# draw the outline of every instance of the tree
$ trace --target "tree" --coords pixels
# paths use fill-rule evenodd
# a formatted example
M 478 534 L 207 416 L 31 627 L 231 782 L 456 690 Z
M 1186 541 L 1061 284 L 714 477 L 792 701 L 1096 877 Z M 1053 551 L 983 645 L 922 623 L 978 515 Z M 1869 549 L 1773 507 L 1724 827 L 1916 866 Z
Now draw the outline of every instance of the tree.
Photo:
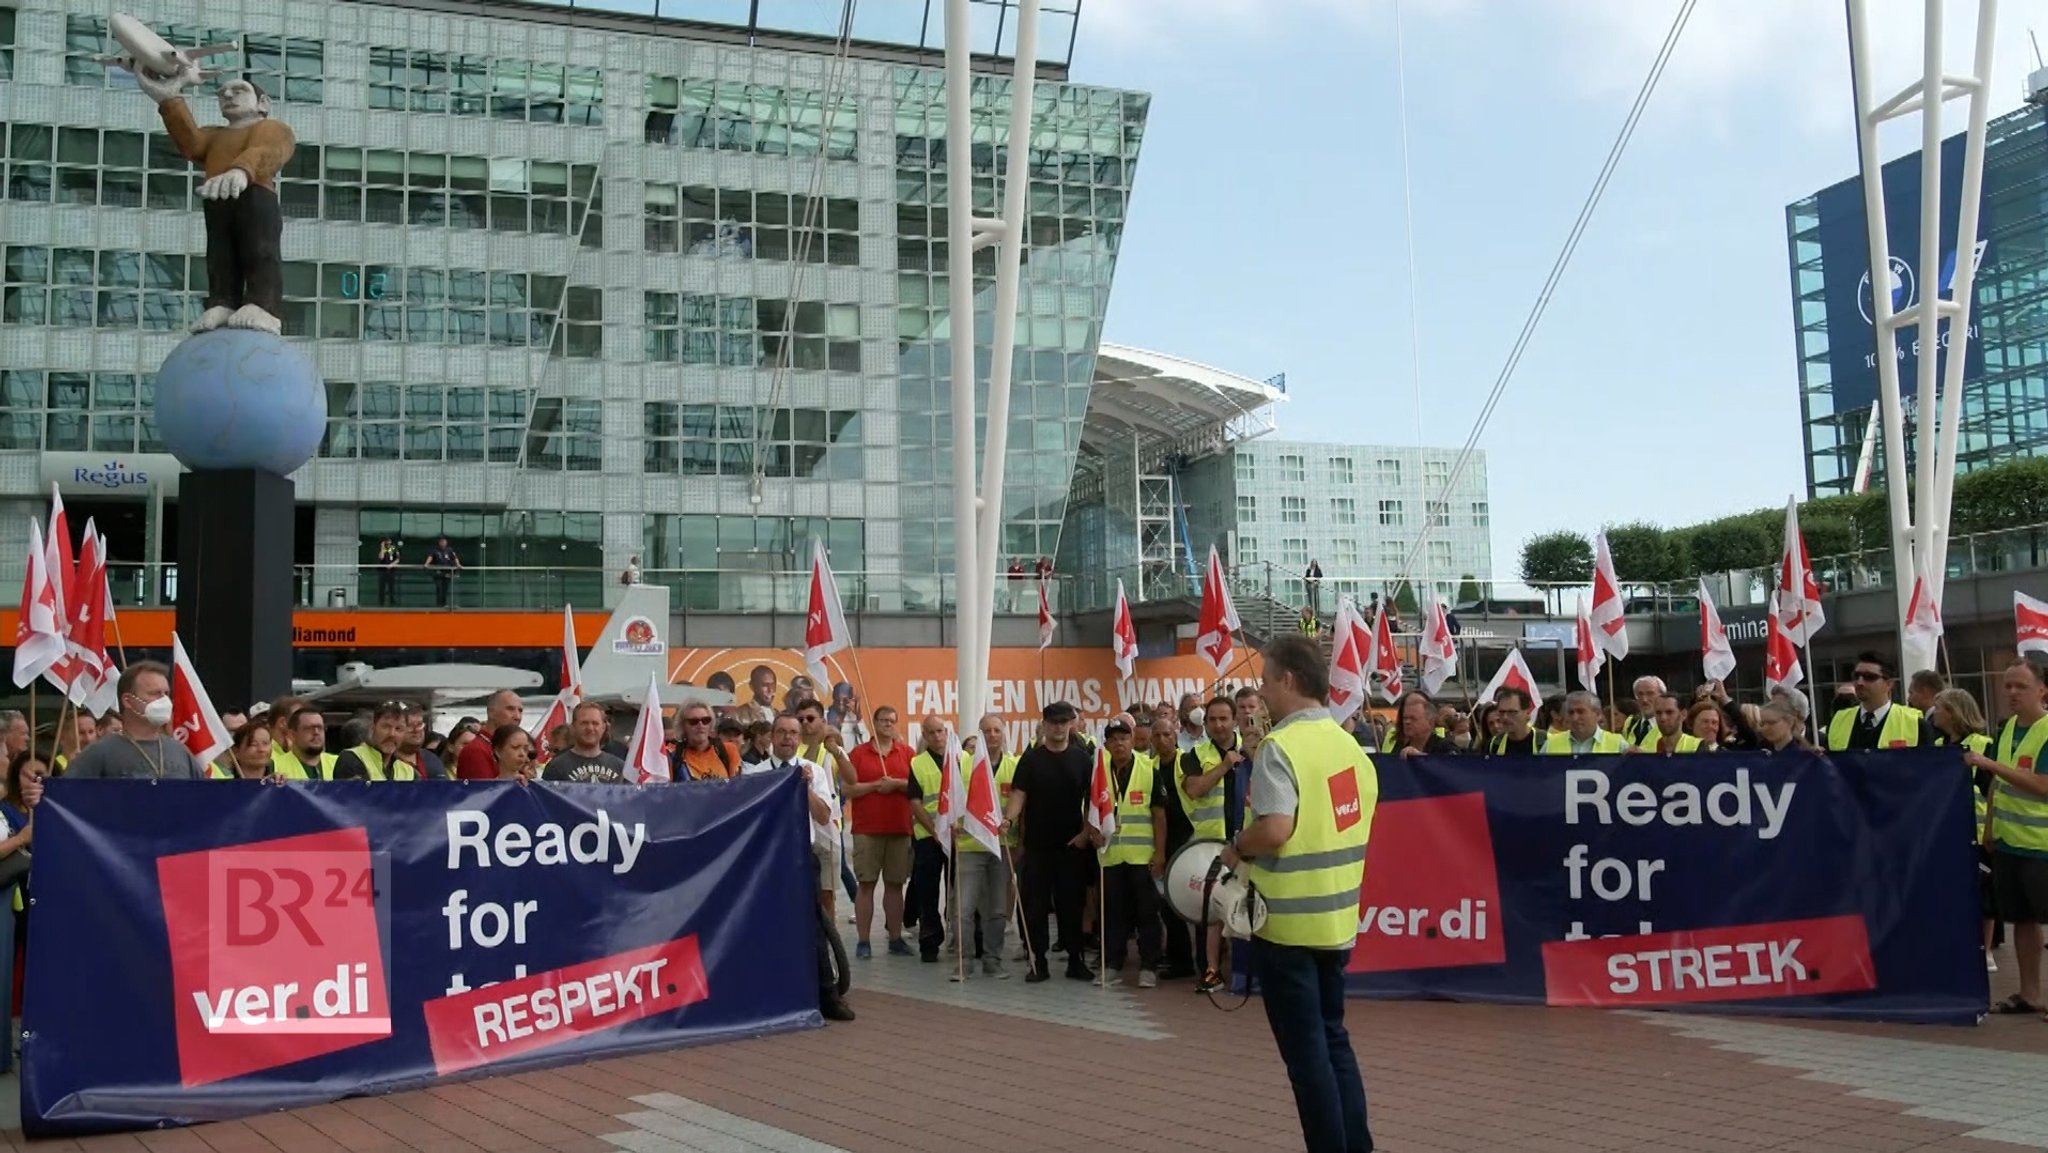
M 1458 588 L 1456 600 L 1456 605 L 1468 605 L 1476 603 L 1485 598 L 1475 574 L 1467 573 L 1462 575 Z
M 1669 534 L 1658 526 L 1640 522 L 1608 527 L 1606 534 L 1617 578 L 1626 584 L 1650 584 L 1681 580 L 1688 575 L 1680 571 Z
M 1982 532 L 2048 522 L 2048 456 L 2014 460 L 1960 475 L 1956 478 L 1952 498 L 1952 533 Z
M 1419 619 L 1419 600 L 1412 582 L 1404 580 L 1396 586 L 1392 600 L 1395 611 L 1404 618 L 1404 625 L 1415 628 Z
M 1545 589 L 1548 598 L 1551 587 L 1589 583 L 1591 579 L 1593 560 L 1592 546 L 1585 536 L 1568 530 L 1535 536 L 1524 543 L 1521 560 L 1520 577 L 1525 584 Z
M 1734 570 L 1767 567 L 1777 558 L 1777 543 L 1752 516 L 1726 518 L 1698 526 L 1688 533 L 1692 565 L 1699 573 L 1719 573 Z

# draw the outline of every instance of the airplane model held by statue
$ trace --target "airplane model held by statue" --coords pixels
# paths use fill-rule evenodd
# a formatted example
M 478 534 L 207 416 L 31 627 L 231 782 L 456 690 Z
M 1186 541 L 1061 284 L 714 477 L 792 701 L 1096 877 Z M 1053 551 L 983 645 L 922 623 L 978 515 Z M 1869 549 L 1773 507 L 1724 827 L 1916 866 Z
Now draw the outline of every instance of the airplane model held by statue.
M 199 60 L 204 57 L 238 51 L 240 46 L 234 42 L 212 44 L 180 49 L 172 46 L 138 19 L 124 14 L 113 14 L 108 21 L 108 33 L 128 54 L 124 56 L 100 57 L 98 63 L 119 68 L 139 76 L 146 72 L 151 78 L 161 81 L 180 80 L 181 86 L 216 77 L 217 71 L 200 68 Z

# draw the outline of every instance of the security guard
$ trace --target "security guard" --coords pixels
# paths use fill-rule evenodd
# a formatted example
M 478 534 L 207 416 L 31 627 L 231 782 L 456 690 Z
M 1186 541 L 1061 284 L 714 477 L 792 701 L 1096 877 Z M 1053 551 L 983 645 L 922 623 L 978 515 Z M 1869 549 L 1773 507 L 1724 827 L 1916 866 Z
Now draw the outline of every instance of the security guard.
M 2048 923 L 2048 771 L 2048 684 L 2048 663 L 2035 658 L 2013 662 L 2001 679 L 2010 715 L 1998 737 L 1995 758 L 1971 750 L 1964 761 L 1972 768 L 1991 773 L 1998 779 L 1991 807 L 1993 847 L 1992 875 L 1998 918 L 2011 924 L 2016 961 L 2019 967 L 2018 992 L 1992 1009 L 2001 1014 L 2037 1013 L 2044 1010 L 2040 976 L 2044 937 L 2043 923 Z
M 1344 971 L 1357 935 L 1366 847 L 1378 796 L 1376 771 L 1368 755 L 1328 714 L 1326 665 L 1319 648 L 1305 637 L 1279 637 L 1265 649 L 1262 695 L 1276 724 L 1262 743 L 1253 768 L 1249 806 L 1252 819 L 1222 856 L 1232 870 L 1248 863 L 1247 878 L 1266 901 L 1267 915 L 1252 950 L 1252 966 L 1276 1041 L 1292 1085 L 1308 1153 L 1358 1153 L 1373 1150 L 1362 1078 L 1344 1023 Z
M 396 755 L 407 725 L 410 706 L 403 702 L 389 701 L 378 706 L 373 714 L 370 740 L 346 751 L 324 770 L 328 780 L 413 781 L 420 778 L 414 767 L 398 759 Z
M 1857 707 L 1838 708 L 1829 720 L 1826 735 L 1827 751 L 1890 749 L 1932 745 L 1935 735 L 1920 711 L 1903 704 L 1893 704 L 1892 695 L 1897 671 L 1889 659 L 1872 651 L 1858 655 L 1851 674 Z
M 1597 698 L 1591 692 L 1575 691 L 1567 695 L 1564 710 L 1567 728 L 1549 733 L 1540 751 L 1546 755 L 1601 754 L 1620 754 L 1629 747 L 1625 738 L 1600 726 L 1600 706 Z

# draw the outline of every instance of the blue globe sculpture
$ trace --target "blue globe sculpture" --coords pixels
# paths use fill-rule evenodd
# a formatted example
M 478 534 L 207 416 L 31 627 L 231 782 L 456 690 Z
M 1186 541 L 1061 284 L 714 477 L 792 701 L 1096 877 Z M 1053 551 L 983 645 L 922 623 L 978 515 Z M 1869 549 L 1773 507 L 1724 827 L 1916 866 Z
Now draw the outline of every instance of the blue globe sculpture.
M 313 456 L 325 431 L 327 408 L 325 389 L 311 360 L 303 351 L 279 337 L 255 330 L 221 328 L 188 337 L 165 359 L 156 376 L 155 418 L 163 444 L 189 470 L 258 470 L 287 478 Z

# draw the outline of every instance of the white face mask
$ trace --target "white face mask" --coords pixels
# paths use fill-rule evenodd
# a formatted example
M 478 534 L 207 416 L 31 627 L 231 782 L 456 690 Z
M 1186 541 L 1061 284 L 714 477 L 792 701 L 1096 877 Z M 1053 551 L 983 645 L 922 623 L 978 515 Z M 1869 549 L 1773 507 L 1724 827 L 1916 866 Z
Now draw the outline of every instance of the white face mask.
M 1183 715 L 1187 725 L 1199 727 L 1203 724 L 1205 715 L 1204 710 L 1200 708 L 1190 708 Z
M 169 725 L 173 719 L 174 705 L 170 697 L 166 696 L 149 701 L 142 710 L 143 720 L 156 727 L 164 727 Z

